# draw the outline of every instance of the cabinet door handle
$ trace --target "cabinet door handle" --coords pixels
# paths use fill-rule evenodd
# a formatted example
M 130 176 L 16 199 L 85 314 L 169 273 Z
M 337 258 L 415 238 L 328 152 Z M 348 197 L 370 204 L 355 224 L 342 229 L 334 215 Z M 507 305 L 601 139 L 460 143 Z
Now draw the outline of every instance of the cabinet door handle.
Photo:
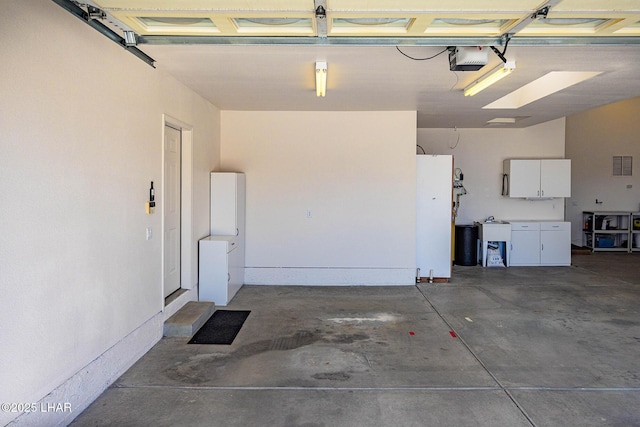
M 544 244 L 541 244 L 541 250 L 544 250 Z
M 542 196 L 544 196 L 544 190 L 542 190 L 541 193 Z

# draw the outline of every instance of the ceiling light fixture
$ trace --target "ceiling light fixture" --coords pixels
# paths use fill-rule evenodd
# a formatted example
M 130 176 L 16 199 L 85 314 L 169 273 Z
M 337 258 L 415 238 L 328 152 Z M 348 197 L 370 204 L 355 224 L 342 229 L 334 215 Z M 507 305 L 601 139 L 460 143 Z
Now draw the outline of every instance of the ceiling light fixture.
M 323 61 L 324 62 L 316 62 L 315 68 L 316 76 L 316 95 L 319 97 L 323 97 L 326 95 L 327 81 L 327 62 Z
M 464 89 L 464 96 L 472 96 L 487 88 L 508 75 L 515 70 L 515 61 L 508 61 L 499 66 Z

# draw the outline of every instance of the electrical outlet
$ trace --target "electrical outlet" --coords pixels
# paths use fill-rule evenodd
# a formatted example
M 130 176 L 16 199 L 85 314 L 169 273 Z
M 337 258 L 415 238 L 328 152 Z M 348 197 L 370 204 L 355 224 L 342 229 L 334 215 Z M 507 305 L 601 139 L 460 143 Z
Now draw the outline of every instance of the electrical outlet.
M 306 217 L 308 218 L 312 218 L 313 216 L 312 212 L 310 209 L 308 210 L 307 211 Z
M 151 240 L 153 236 L 152 227 L 147 227 L 146 230 L 146 240 Z

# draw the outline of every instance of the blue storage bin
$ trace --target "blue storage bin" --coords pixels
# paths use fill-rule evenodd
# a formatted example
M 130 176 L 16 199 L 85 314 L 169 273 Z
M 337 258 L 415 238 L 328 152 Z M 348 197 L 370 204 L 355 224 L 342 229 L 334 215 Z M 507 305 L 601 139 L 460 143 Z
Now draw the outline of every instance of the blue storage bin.
M 615 239 L 612 237 L 597 237 L 596 242 L 596 247 L 601 248 L 613 248 L 615 245 Z

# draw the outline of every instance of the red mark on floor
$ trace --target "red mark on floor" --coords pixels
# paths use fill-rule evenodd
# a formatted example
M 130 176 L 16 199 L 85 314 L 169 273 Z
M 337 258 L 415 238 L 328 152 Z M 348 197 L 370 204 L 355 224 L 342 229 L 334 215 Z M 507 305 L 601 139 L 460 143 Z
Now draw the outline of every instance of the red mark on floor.
M 455 332 L 453 331 L 449 331 L 449 332 L 451 336 L 451 337 L 456 338 L 457 338 L 457 336 Z
M 414 334 L 415 336 L 415 332 L 413 331 L 409 331 L 409 335 L 413 336 Z

